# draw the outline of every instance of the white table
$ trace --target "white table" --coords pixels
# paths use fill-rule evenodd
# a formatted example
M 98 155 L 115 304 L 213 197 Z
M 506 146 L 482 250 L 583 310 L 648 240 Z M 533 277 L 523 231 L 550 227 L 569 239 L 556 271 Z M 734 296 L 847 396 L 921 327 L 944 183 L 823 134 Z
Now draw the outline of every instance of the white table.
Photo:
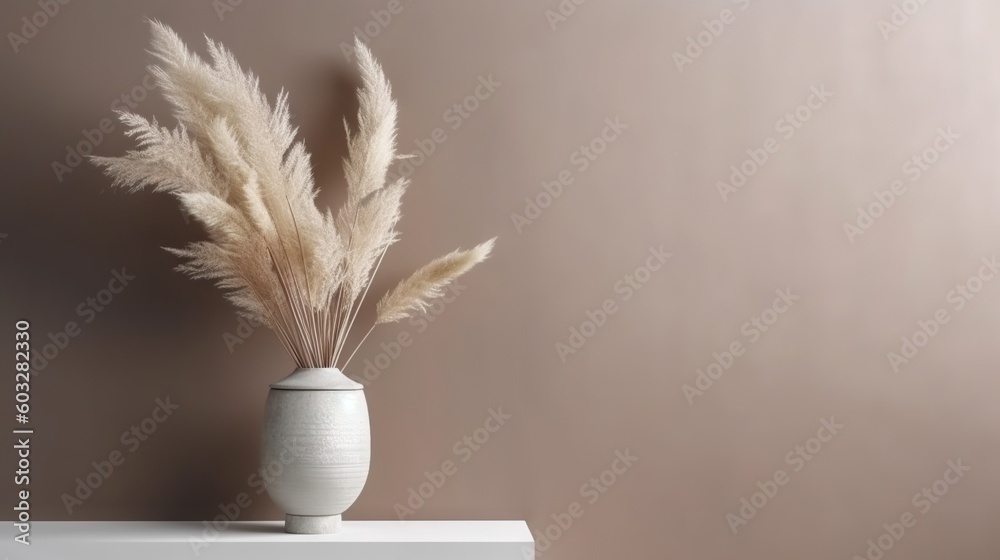
M 204 559 L 263 560 L 534 560 L 534 544 L 532 536 L 524 521 L 345 521 L 341 532 L 330 535 L 292 535 L 284 533 L 282 521 L 268 522 L 236 522 L 217 534 L 203 522 L 32 522 L 29 546 L 15 544 L 8 533 L 0 550 L 0 559 L 7 554 L 11 559 L 80 560 L 105 560 L 112 558 L 147 560 Z

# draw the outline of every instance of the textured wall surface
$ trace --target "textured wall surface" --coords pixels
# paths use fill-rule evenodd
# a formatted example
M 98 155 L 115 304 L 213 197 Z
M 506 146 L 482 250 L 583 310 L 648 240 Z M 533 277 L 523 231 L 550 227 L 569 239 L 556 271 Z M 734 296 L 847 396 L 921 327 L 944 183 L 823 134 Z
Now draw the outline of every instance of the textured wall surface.
M 252 498 L 241 519 L 273 519 L 281 514 L 259 489 L 255 474 L 266 387 L 294 367 L 271 332 L 243 325 L 215 288 L 172 272 L 176 260 L 158 247 L 182 245 L 202 235 L 165 195 L 116 193 L 98 170 L 78 162 L 78 151 L 118 155 L 132 144 L 110 120 L 118 107 L 170 122 L 168 109 L 146 77 L 147 16 L 165 21 L 202 53 L 204 34 L 227 44 L 272 97 L 287 87 L 295 122 L 309 147 L 324 206 L 342 201 L 343 117 L 354 114 L 356 74 L 342 47 L 359 30 L 384 66 L 400 104 L 400 147 L 422 155 L 395 172 L 411 174 L 398 245 L 389 253 L 373 288 L 380 291 L 433 256 L 498 235 L 496 254 L 425 318 L 377 329 L 346 372 L 367 384 L 373 439 L 371 477 L 348 519 L 528 519 L 543 558 L 825 559 L 884 556 L 910 559 L 997 559 L 1000 480 L 998 382 L 1000 157 L 1000 4 L 986 0 L 714 1 L 359 1 L 71 2 L 44 18 L 36 1 L 2 3 L 3 167 L 0 208 L 0 340 L 13 341 L 15 319 L 30 319 L 38 353 L 33 384 L 33 505 L 35 519 L 210 519 L 243 492 Z M 67 497 L 115 451 L 125 459 L 90 495 L 67 507 Z M 4 519 L 11 519 L 10 447 L 3 455 Z M 456 464 L 439 488 L 425 484 L 448 460 Z M 2 385 L 4 410 L 13 403 L 10 380 Z M 14 361 L 10 343 L 1 342 L 0 360 Z

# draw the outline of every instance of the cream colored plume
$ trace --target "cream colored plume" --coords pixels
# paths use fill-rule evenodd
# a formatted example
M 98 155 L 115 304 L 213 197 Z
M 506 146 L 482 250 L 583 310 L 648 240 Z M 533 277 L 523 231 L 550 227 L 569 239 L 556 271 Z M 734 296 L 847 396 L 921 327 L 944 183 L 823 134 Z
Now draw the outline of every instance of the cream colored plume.
M 348 139 L 348 155 L 343 162 L 347 184 L 347 201 L 338 216 L 337 225 L 344 239 L 346 249 L 353 257 L 345 260 L 344 285 L 348 297 L 353 299 L 366 287 L 371 269 L 384 250 L 396 240 L 393 228 L 398 220 L 401 197 L 407 185 L 403 178 L 386 187 L 388 168 L 396 158 L 395 145 L 397 106 L 391 95 L 391 88 L 381 68 L 365 44 L 355 37 L 355 51 L 363 84 L 359 90 L 358 130 L 352 134 L 345 120 L 344 124 Z
M 475 265 L 489 257 L 495 242 L 494 238 L 467 251 L 456 250 L 435 260 L 414 272 L 410 277 L 402 281 L 378 302 L 376 324 L 395 322 L 410 316 L 415 312 L 426 311 L 428 300 L 443 296 L 443 288 Z

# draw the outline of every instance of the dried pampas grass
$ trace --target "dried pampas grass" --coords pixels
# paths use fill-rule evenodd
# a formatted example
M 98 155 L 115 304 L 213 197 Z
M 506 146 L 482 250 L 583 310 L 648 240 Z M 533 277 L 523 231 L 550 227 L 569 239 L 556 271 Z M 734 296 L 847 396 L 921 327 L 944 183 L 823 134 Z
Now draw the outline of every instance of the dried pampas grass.
M 208 41 L 209 62 L 192 53 L 171 28 L 153 21 L 151 52 L 158 62 L 150 68 L 179 122 L 172 130 L 128 111 L 118 114 L 128 136 L 135 138 L 139 148 L 119 157 L 92 157 L 114 180 L 114 185 L 137 191 L 147 187 L 176 196 L 187 213 L 203 224 L 209 239 L 170 252 L 186 260 L 177 269 L 193 277 L 214 280 L 243 315 L 271 326 L 298 367 L 339 367 L 347 338 L 387 249 L 397 241 L 401 199 L 409 183 L 403 178 L 388 182 L 388 168 L 397 157 L 395 150 L 397 107 L 384 73 L 366 46 L 356 38 L 355 47 L 361 78 L 357 131 L 347 128 L 348 154 L 344 162 L 348 198 L 337 214 L 319 209 L 308 153 L 290 123 L 287 94 L 282 90 L 272 106 L 260 91 L 257 77 L 243 70 L 230 52 L 217 42 Z M 456 251 L 429 263 L 379 300 L 375 325 L 397 321 L 424 310 L 429 299 L 441 296 L 441 288 L 489 256 L 494 239 L 467 251 Z
M 486 259 L 492 250 L 496 238 L 494 238 L 468 251 L 456 251 L 435 260 L 416 271 L 408 278 L 401 282 L 378 302 L 376 324 L 395 322 L 408 317 L 415 311 L 426 311 L 427 301 L 444 295 L 442 288 L 454 279 L 469 270 L 476 264 Z

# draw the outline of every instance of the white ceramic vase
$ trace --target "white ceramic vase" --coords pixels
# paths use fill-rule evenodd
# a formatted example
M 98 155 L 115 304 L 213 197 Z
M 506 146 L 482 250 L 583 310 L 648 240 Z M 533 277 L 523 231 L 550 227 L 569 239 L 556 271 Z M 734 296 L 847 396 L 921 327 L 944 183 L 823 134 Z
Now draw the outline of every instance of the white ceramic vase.
M 286 513 L 285 530 L 289 533 L 312 534 L 333 533 L 340 530 L 342 513 L 354 503 L 365 485 L 369 471 L 371 442 L 368 410 L 362 385 L 348 378 L 337 368 L 299 368 L 285 378 L 271 385 L 266 401 L 262 451 L 262 467 L 271 474 L 266 478 L 266 487 L 271 498 Z

